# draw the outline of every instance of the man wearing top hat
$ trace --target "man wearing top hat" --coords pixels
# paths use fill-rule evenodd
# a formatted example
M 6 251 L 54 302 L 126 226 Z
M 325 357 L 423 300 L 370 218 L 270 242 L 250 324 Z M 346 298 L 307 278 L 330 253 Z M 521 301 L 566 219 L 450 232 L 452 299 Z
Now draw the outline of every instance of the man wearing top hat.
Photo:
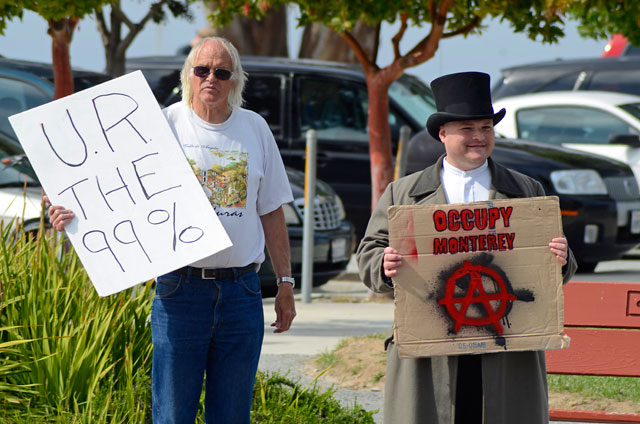
M 494 199 L 535 197 L 545 195 L 542 185 L 534 179 L 500 165 L 490 158 L 494 145 L 494 125 L 504 117 L 505 109 L 494 113 L 491 101 L 489 75 L 477 72 L 464 72 L 442 76 L 431 83 L 438 111 L 429 117 L 426 126 L 429 133 L 444 144 L 446 153 L 433 165 L 390 184 L 385 190 L 372 214 L 365 234 L 357 250 L 358 265 L 363 282 L 375 292 L 386 293 L 393 291 L 393 278 L 403 263 L 402 258 L 389 243 L 387 208 L 392 205 L 464 203 Z M 384 423 L 493 424 L 548 424 L 548 399 L 544 351 L 490 353 L 477 355 L 443 356 L 427 358 L 399 358 L 395 344 L 391 338 L 386 341 L 387 359 L 384 411 Z M 562 264 L 563 280 L 567 282 L 578 267 L 565 238 L 559 234 L 549 242 L 550 253 Z

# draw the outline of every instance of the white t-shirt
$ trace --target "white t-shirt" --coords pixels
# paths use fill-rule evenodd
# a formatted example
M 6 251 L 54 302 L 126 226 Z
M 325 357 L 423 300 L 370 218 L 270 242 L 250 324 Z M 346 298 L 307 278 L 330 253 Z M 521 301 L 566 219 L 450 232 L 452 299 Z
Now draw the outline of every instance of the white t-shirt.
M 441 175 L 441 182 L 445 190 L 446 197 L 449 204 L 460 203 L 465 203 L 488 200 L 489 192 L 491 181 L 491 176 L 487 161 L 479 167 L 468 171 L 464 171 L 457 168 L 448 163 L 445 158 L 443 161 L 443 167 Z
M 194 172 L 234 246 L 191 264 L 195 267 L 221 268 L 246 266 L 251 263 L 260 263 L 264 261 L 265 239 L 260 217 L 293 200 L 290 184 L 276 143 L 266 121 L 257 113 L 241 108 L 236 108 L 225 122 L 218 124 L 211 124 L 203 120 L 181 101 L 168 107 L 163 111 Z

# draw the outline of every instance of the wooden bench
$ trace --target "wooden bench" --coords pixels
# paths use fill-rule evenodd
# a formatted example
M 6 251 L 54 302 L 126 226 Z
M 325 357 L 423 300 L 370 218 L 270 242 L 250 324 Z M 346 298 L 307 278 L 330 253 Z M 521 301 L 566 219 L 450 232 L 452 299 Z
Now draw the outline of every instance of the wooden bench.
M 571 337 L 570 348 L 563 350 L 546 351 L 547 372 L 553 374 L 567 374 L 609 376 L 640 377 L 640 283 L 594 282 L 571 281 L 564 286 L 565 322 L 565 333 Z M 629 414 L 597 411 L 551 409 L 550 420 L 562 421 L 640 423 L 640 413 Z

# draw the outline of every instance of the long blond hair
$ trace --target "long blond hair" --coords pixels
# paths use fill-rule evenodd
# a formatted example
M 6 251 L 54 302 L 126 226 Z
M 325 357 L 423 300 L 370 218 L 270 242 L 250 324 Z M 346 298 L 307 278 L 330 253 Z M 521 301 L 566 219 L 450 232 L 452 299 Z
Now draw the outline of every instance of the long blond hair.
M 228 104 L 232 110 L 241 107 L 244 101 L 242 95 L 245 84 L 247 79 L 247 75 L 242 68 L 238 51 L 233 44 L 223 37 L 214 36 L 204 38 L 197 43 L 191 50 L 186 59 L 180 74 L 182 94 L 182 100 L 186 103 L 189 108 L 193 109 L 193 92 L 190 79 L 193 66 L 196 59 L 204 43 L 210 41 L 220 42 L 228 52 L 232 63 L 232 75 L 231 79 L 236 82 L 229 94 L 228 99 Z

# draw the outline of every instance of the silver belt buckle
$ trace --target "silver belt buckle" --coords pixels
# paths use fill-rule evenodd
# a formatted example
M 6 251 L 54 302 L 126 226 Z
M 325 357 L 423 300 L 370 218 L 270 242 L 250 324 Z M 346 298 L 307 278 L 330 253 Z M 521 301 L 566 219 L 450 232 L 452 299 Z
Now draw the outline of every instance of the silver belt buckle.
M 206 271 L 208 270 L 213 271 L 213 274 L 215 274 L 215 269 L 211 268 L 201 268 L 201 279 L 212 279 L 214 280 L 217 279 L 213 276 L 206 276 Z

